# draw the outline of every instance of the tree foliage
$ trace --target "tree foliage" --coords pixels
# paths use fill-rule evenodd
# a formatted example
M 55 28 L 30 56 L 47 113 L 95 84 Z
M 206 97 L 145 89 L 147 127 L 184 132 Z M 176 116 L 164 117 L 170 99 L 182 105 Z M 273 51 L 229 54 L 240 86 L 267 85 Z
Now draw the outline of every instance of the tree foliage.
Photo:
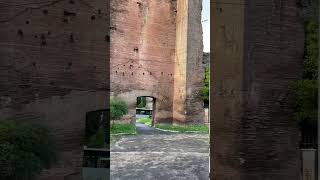
M 31 179 L 35 176 L 41 172 L 42 168 L 49 168 L 56 158 L 55 153 L 55 149 L 52 137 L 51 136 L 46 128 L 41 127 L 33 125 L 24 125 L 18 124 L 12 121 L 0 121 L 0 179 L 8 179 L 12 180 Z
M 142 108 L 146 107 L 146 97 L 138 97 L 137 100 L 137 106 L 138 108 Z
M 205 104 L 209 104 L 209 94 L 210 86 L 209 88 L 210 78 L 210 67 L 208 63 L 205 67 L 205 72 L 204 85 L 202 89 L 201 88 L 202 94 L 202 98 Z
M 317 79 L 318 75 L 318 54 L 319 56 L 318 47 L 318 24 L 315 20 L 310 20 L 305 22 L 305 43 L 304 72 L 304 79 Z
M 111 117 L 112 120 L 118 120 L 126 114 L 128 113 L 128 106 L 126 102 L 119 98 L 112 98 L 110 103 Z
M 305 22 L 305 49 L 303 73 L 303 80 L 298 81 L 296 85 L 296 89 L 297 105 L 296 103 L 297 111 L 297 117 L 302 124 L 314 124 L 317 119 L 318 97 L 318 86 L 317 82 L 318 74 L 318 54 L 319 56 L 318 47 L 318 23 L 314 20 L 309 20 Z

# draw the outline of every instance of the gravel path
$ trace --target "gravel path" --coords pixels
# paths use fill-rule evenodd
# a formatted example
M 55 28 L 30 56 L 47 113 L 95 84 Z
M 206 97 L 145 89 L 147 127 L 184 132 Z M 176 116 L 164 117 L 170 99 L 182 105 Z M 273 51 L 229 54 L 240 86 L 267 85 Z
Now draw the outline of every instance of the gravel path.
M 111 146 L 111 179 L 114 180 L 208 180 L 209 172 L 209 134 L 189 134 L 164 132 L 138 123 L 137 126 L 139 135 L 135 136 L 126 136 L 119 139 L 116 143 Z

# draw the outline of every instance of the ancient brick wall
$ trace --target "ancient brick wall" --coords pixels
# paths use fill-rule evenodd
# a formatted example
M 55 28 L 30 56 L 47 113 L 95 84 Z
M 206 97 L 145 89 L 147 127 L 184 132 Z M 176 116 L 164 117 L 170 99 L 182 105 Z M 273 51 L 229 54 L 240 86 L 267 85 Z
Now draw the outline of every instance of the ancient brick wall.
M 155 122 L 172 122 L 173 119 L 185 123 L 188 118 L 199 122 L 203 121 L 203 104 L 199 96 L 195 97 L 195 91 L 198 96 L 199 88 L 202 84 L 203 79 L 202 64 L 202 40 L 201 17 L 201 1 L 195 1 L 144 0 L 136 1 L 124 0 L 120 1 L 111 1 L 111 90 L 113 95 L 121 97 L 129 103 L 129 112 L 135 115 L 136 99 L 139 96 L 151 96 L 156 98 L 156 105 Z M 191 4 L 194 11 L 192 12 L 180 5 L 182 2 Z M 195 115 L 187 118 L 185 112 Z M 190 45 L 186 40 L 190 37 Z M 187 24 L 189 19 L 192 24 Z M 184 26 L 185 30 L 180 28 Z M 181 19 L 185 19 L 184 23 Z
M 172 119 L 173 82 L 175 46 L 175 40 L 176 32 L 175 30 L 176 2 L 167 0 L 143 0 L 139 1 L 125 0 L 118 1 L 114 0 L 111 3 L 111 82 L 111 91 L 116 95 L 122 97 L 129 103 L 130 112 L 134 114 L 136 105 L 136 98 L 139 96 L 151 96 L 156 98 L 156 121 Z
M 213 11 L 214 18 L 213 33 L 214 44 L 213 51 L 213 94 L 211 101 L 214 107 L 211 113 L 212 139 L 213 146 L 212 151 L 212 176 L 216 179 L 222 179 L 269 180 L 300 179 L 300 156 L 298 147 L 299 135 L 298 126 L 294 114 L 294 83 L 301 78 L 303 50 L 303 26 L 295 0 L 279 0 L 271 2 L 267 0 L 246 2 L 235 0 L 228 4 L 217 4 Z
M 107 94 L 109 73 L 108 68 L 108 43 L 109 2 L 100 0 L 89 1 L 81 0 L 61 0 L 49 1 L 27 0 L 2 0 L 0 4 L 0 76 L 1 80 L 0 89 L 0 110 L 1 120 L 12 119 L 23 122 L 38 123 L 43 124 L 51 130 L 57 142 L 59 161 L 51 169 L 44 171 L 40 179 L 48 179 L 57 180 L 66 178 L 71 174 L 80 176 L 81 160 L 86 112 L 107 108 Z

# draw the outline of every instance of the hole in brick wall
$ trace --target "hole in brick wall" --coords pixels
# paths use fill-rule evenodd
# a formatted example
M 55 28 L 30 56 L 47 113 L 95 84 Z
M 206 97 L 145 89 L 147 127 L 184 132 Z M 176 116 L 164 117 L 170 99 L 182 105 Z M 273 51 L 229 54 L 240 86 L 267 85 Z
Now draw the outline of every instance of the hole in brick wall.
M 98 14 L 101 14 L 101 9 L 98 9 Z
M 133 67 L 133 65 L 130 65 L 130 69 L 134 68 Z
M 133 77 L 133 72 L 131 74 Z
M 33 36 L 36 38 L 38 38 L 38 36 L 36 35 Z
M 138 52 L 139 50 L 136 46 L 134 49 L 135 52 Z
M 63 19 L 64 24 L 65 23 L 68 23 L 68 19 L 64 18 L 66 19 Z
M 74 4 L 75 3 L 74 0 L 70 0 L 69 2 L 70 4 Z
M 145 75 L 145 73 L 142 74 Z
M 69 42 L 72 43 L 74 43 L 75 39 L 74 41 L 74 37 L 73 33 L 71 33 L 69 38 Z
M 23 31 L 20 29 L 18 29 L 17 34 L 18 36 L 23 37 Z
M 152 75 L 152 72 L 150 72 L 150 75 Z
M 125 66 L 124 64 L 123 66 Z
M 112 30 L 117 30 L 117 28 L 112 26 L 109 28 Z
M 122 75 L 124 76 L 125 74 L 123 71 Z
M 46 10 L 43 10 L 43 14 L 46 15 L 48 15 L 48 10 L 44 9 Z
M 76 16 L 76 13 L 72 12 L 71 12 L 64 10 L 64 16 Z
M 91 16 L 91 20 L 95 20 L 96 17 L 93 15 Z
M 49 31 L 46 33 L 49 35 L 51 35 L 51 32 Z
M 95 69 L 98 67 L 94 66 L 94 70 Z
M 30 24 L 30 21 L 28 20 L 27 19 L 26 24 Z
M 41 39 L 44 40 L 45 40 L 45 35 L 43 34 L 41 34 Z
M 72 66 L 72 62 L 69 62 L 68 65 L 70 68 Z
M 161 72 L 161 75 L 163 75 L 163 72 Z
M 117 75 L 117 73 L 119 72 L 115 71 Z
M 43 46 L 47 45 L 46 40 L 42 40 L 41 42 L 41 46 Z
M 105 41 L 108 42 L 110 42 L 110 36 L 108 35 L 105 36 Z
M 56 84 L 52 81 L 51 80 L 49 84 L 51 85 L 53 85 Z
M 172 76 L 172 74 L 169 75 Z
M 36 67 L 34 66 L 36 66 L 36 62 L 32 62 L 32 66 Z

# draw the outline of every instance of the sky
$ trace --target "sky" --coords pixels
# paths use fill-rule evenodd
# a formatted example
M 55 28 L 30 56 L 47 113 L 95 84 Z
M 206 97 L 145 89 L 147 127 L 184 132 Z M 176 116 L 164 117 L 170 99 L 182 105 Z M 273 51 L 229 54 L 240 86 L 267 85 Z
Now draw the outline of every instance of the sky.
M 210 52 L 210 0 L 203 0 L 202 19 L 203 34 L 203 38 L 204 52 Z

